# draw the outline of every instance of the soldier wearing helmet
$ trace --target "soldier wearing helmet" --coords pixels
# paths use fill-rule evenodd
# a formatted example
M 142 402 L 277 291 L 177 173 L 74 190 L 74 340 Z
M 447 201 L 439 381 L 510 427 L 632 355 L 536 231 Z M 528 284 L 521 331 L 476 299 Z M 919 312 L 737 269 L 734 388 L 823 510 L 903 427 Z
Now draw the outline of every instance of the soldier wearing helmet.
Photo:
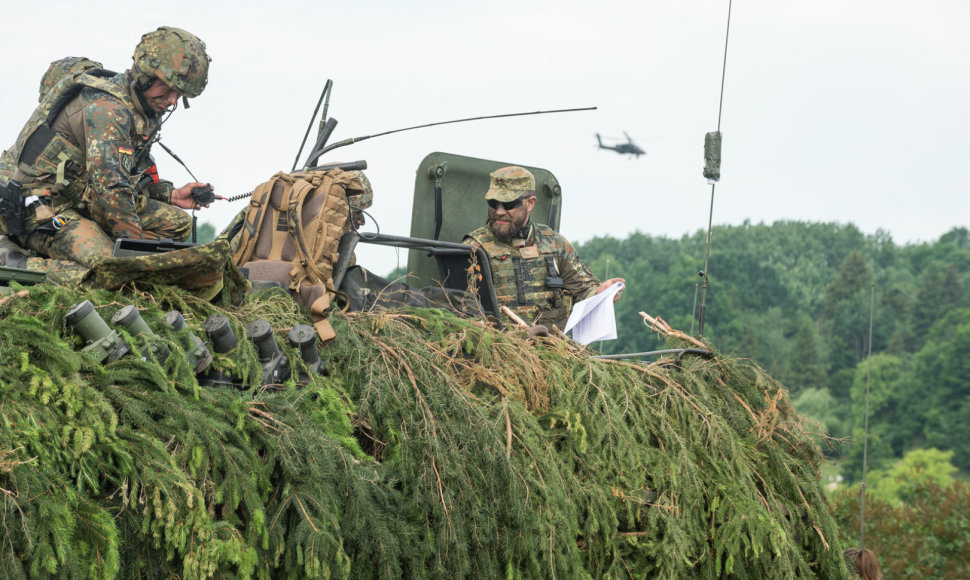
M 346 189 L 346 194 L 351 213 L 349 218 L 345 227 L 345 231 L 356 231 L 365 224 L 365 219 L 362 211 L 371 207 L 373 203 L 373 190 L 370 182 L 367 176 L 360 170 L 354 170 L 355 179 L 351 180 Z
M 162 27 L 143 35 L 134 52 L 132 69 L 109 77 L 87 67 L 86 63 L 56 61 L 42 82 L 41 91 L 46 93 L 9 152 L 17 164 L 13 179 L 20 183 L 27 210 L 22 234 L 17 236 L 19 244 L 47 257 L 75 261 L 89 267 L 111 254 L 116 238 L 187 240 L 191 230 L 191 218 L 184 210 L 198 208 L 191 194 L 192 188 L 206 185 L 195 181 L 175 189 L 171 183 L 159 179 L 149 150 L 167 113 L 174 109 L 180 96 L 187 107 L 187 99 L 199 96 L 205 88 L 210 60 L 202 40 L 180 28 Z
M 497 300 L 528 323 L 564 328 L 574 301 L 578 302 L 604 290 L 614 283 L 625 281 L 618 277 L 601 283 L 582 260 L 568 240 L 545 225 L 531 222 L 531 212 L 535 205 L 535 179 L 531 172 L 522 167 L 512 166 L 499 169 L 490 174 L 490 186 L 484 197 L 489 206 L 487 224 L 467 234 L 462 242 L 483 248 L 488 253 Z M 614 302 L 620 298 L 618 293 L 614 298 Z

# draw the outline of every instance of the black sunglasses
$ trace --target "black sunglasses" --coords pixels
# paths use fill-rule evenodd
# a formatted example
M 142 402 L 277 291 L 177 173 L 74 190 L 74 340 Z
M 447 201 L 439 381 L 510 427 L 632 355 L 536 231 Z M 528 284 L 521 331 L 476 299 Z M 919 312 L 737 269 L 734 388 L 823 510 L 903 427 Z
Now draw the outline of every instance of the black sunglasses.
M 496 211 L 500 205 L 504 210 L 508 212 L 513 210 L 519 207 L 522 203 L 525 198 L 520 198 L 513 201 L 507 202 L 502 202 L 493 199 L 487 200 L 488 206 L 492 209 Z

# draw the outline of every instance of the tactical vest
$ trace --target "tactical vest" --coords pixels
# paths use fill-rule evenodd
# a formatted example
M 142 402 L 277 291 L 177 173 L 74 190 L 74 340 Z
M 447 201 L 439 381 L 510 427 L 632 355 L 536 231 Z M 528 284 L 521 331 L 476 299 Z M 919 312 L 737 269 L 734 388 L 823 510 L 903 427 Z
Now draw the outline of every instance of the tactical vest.
M 53 199 L 55 207 L 82 207 L 86 169 L 85 165 L 86 153 L 81 146 L 52 128 L 59 114 L 87 87 L 106 93 L 118 99 L 132 112 L 134 131 L 141 139 L 133 139 L 133 159 L 144 158 L 142 151 L 151 145 L 147 138 L 155 127 L 146 117 L 138 113 L 129 91 L 126 74 L 104 79 L 94 71 L 69 75 L 56 84 L 40 103 L 20 133 L 16 142 L 9 152 L 12 158 L 18 162 L 17 167 L 25 194 L 63 196 L 62 200 Z
M 498 303 L 507 307 L 526 322 L 543 324 L 549 326 L 554 324 L 562 330 L 568 317 L 571 305 L 571 297 L 564 290 L 556 259 L 558 255 L 554 240 L 555 232 L 547 226 L 538 223 L 533 226 L 535 241 L 528 248 L 536 248 L 537 256 L 527 257 L 522 255 L 523 248 L 514 248 L 498 240 L 487 227 L 479 228 L 467 235 L 484 249 L 489 256 L 493 282 Z

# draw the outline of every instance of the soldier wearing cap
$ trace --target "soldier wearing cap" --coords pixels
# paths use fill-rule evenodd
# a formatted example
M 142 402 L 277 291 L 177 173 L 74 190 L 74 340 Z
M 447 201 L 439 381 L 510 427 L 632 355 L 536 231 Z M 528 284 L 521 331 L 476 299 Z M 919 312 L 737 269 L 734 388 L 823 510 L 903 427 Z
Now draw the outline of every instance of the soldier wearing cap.
M 525 167 L 509 166 L 490 173 L 490 187 L 484 196 L 489 206 L 487 224 L 467 234 L 462 242 L 483 248 L 488 253 L 497 300 L 527 322 L 563 328 L 568 317 L 573 303 L 583 300 L 604 290 L 622 278 L 614 278 L 601 283 L 584 262 L 580 260 L 573 246 L 561 235 L 545 225 L 531 222 L 530 216 L 536 202 L 534 176 Z
M 162 27 L 143 36 L 136 48 L 131 69 L 111 77 L 87 59 L 67 59 L 53 63 L 41 84 L 42 100 L 9 152 L 17 162 L 14 178 L 20 185 L 27 209 L 22 232 L 16 236 L 19 244 L 47 257 L 77 262 L 90 267 L 111 254 L 116 238 L 187 240 L 191 230 L 191 217 L 183 210 L 199 208 L 190 191 L 206 184 L 194 182 L 178 188 L 158 178 L 149 150 L 165 115 L 175 108 L 179 99 L 195 98 L 205 89 L 210 58 L 201 39 L 180 28 Z

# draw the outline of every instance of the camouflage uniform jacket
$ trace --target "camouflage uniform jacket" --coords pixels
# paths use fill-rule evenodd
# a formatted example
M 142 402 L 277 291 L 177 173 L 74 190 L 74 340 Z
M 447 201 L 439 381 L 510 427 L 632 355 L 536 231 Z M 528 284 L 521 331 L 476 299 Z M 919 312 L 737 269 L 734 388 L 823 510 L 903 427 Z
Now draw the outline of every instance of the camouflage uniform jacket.
M 82 217 L 92 217 L 112 237 L 143 238 L 138 213 L 139 182 L 147 184 L 143 189 L 149 197 L 170 204 L 172 183 L 157 180 L 157 176 L 141 174 L 152 164 L 149 153 L 150 137 L 160 123 L 160 116 L 144 109 L 132 86 L 131 74 L 127 71 L 108 79 L 79 74 L 66 78 L 47 94 L 21 133 L 11 153 L 20 158 L 26 142 L 44 121 L 55 115 L 49 125 L 55 136 L 32 164 L 20 163 L 18 174 L 27 194 L 28 189 L 36 193 L 50 191 L 55 214 L 75 209 Z M 84 87 L 58 111 L 58 102 L 80 86 Z M 39 224 L 30 223 L 29 230 Z
M 9 150 L 4 150 L 0 156 L 0 186 L 4 186 L 14 174 L 16 170 L 16 164 L 13 159 L 13 157 Z
M 528 234 L 507 244 L 497 239 L 485 225 L 464 236 L 463 243 L 479 246 L 489 255 L 493 281 L 498 302 L 507 307 L 528 323 L 554 324 L 563 329 L 574 301 L 580 301 L 594 295 L 600 282 L 585 263 L 580 259 L 570 242 L 546 225 L 530 223 L 525 229 Z

